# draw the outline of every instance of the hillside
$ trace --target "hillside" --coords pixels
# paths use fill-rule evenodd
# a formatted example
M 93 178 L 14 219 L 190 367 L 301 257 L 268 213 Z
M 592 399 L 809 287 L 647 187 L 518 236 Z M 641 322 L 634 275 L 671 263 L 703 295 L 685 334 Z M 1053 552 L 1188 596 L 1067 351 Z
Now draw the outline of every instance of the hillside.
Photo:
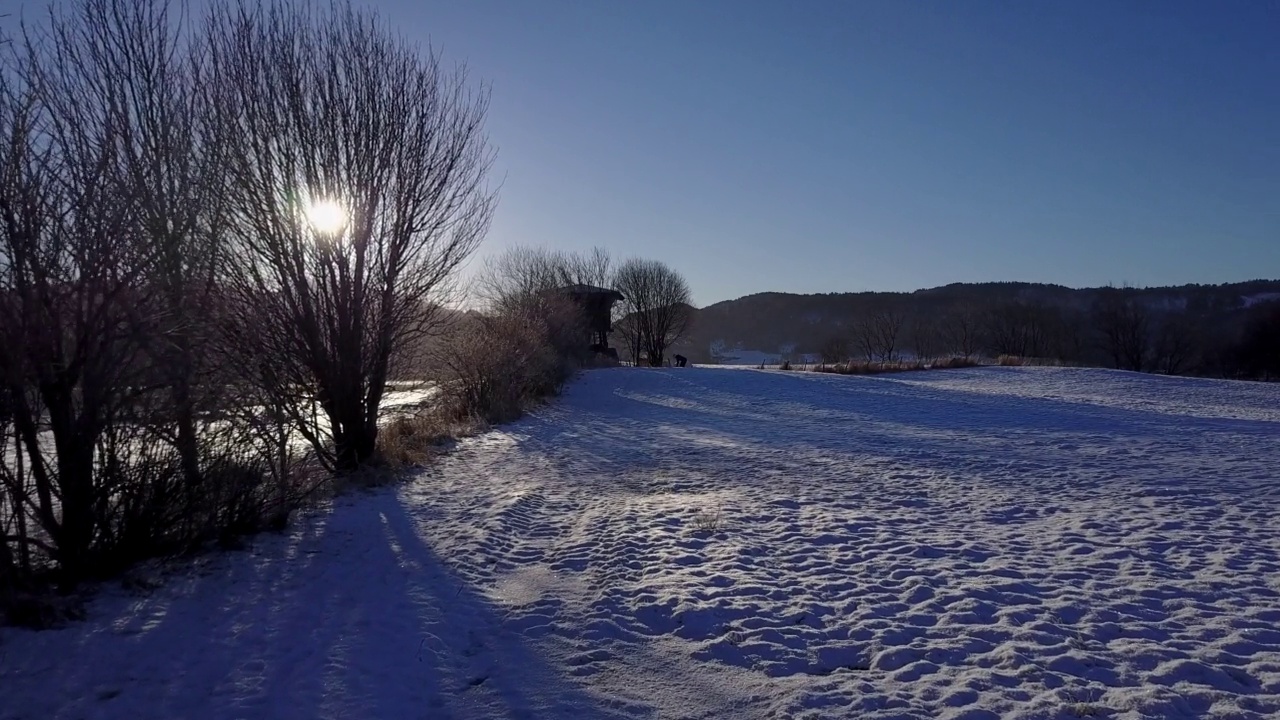
M 692 331 L 679 348 L 697 362 L 712 362 L 714 349 L 737 347 L 769 353 L 818 354 L 832 338 L 850 339 L 856 323 L 871 314 L 888 308 L 905 316 L 899 345 L 908 352 L 919 327 L 928 323 L 930 333 L 941 336 L 949 316 L 961 311 L 974 314 L 983 326 L 994 311 L 1015 305 L 1049 313 L 1051 322 L 1079 335 L 1063 343 L 1080 347 L 1056 349 L 1053 354 L 1082 356 L 1061 358 L 1086 363 L 1107 364 L 1092 352 L 1091 313 L 1106 289 L 1100 288 L 1071 289 L 1060 285 L 1008 283 L 956 284 L 904 293 L 840 293 L 816 294 L 760 293 L 707 306 L 696 313 Z M 1241 283 L 1129 289 L 1119 291 L 1149 310 L 1153 333 L 1158 321 L 1176 315 L 1213 334 L 1205 343 L 1223 343 L 1235 338 L 1248 311 L 1262 304 L 1280 299 L 1280 280 L 1259 280 Z
M 246 550 L 205 558 L 194 567 L 104 590 L 82 622 L 42 633 L 0 627 L 1 718 L 301 718 L 332 717 L 763 720 L 767 718 L 1272 718 L 1280 716 L 1280 638 L 1276 578 L 1280 570 L 1280 504 L 1273 481 L 1280 458 L 1280 386 L 1077 369 L 991 368 L 868 378 L 726 369 L 621 369 L 590 371 L 553 403 L 520 422 L 469 440 L 409 482 L 353 494 L 303 513 L 286 533 L 253 538 Z

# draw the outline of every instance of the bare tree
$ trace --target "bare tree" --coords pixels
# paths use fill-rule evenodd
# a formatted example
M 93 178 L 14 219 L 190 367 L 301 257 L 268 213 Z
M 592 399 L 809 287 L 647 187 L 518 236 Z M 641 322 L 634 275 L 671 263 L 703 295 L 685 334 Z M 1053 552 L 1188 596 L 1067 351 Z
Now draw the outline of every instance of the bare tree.
M 996 355 L 1007 355 L 1021 357 L 1044 357 L 1050 353 L 1050 339 L 1053 333 L 1055 320 L 1053 311 L 1041 302 L 1022 300 L 1014 300 L 994 305 L 987 313 L 984 329 L 988 348 Z
M 1074 308 L 1067 308 L 1058 310 L 1058 318 L 1051 344 L 1058 359 L 1078 363 L 1084 361 L 1089 352 L 1090 342 L 1087 312 Z
M 618 324 L 618 328 L 636 363 L 643 352 L 652 367 L 664 365 L 666 350 L 684 335 L 688 329 L 692 316 L 691 293 L 687 283 L 681 275 L 660 261 L 632 259 L 619 266 L 615 285 L 625 298 L 622 303 L 624 320 Z
M 894 308 L 886 308 L 873 309 L 853 324 L 855 339 L 868 361 L 892 362 L 897 359 L 897 348 L 902 329 L 905 323 L 905 314 Z
M 642 327 L 640 316 L 625 311 L 631 304 L 624 301 L 620 304 L 623 309 L 619 318 L 614 321 L 614 327 L 626 356 L 630 358 L 633 366 L 639 366 L 644 352 L 645 338 Z
M 140 280 L 152 302 L 146 309 L 145 353 L 155 381 L 167 389 L 152 405 L 169 420 L 151 425 L 162 440 L 171 443 L 179 453 L 188 483 L 195 483 L 200 475 L 198 415 L 202 391 L 216 390 L 220 383 L 208 381 L 211 333 L 207 321 L 216 267 L 221 255 L 222 146 L 205 103 L 205 55 L 183 13 L 172 13 L 167 0 L 79 0 L 74 16 L 55 19 L 52 28 L 55 64 L 48 75 L 61 90 L 46 94 L 59 117 L 83 115 L 82 104 L 92 106 L 111 130 L 103 135 L 119 174 L 116 185 L 131 190 L 117 201 L 133 204 L 140 244 L 136 252 L 150 259 Z
M 568 259 L 563 253 L 543 248 L 517 246 L 487 259 L 474 283 L 475 291 L 486 310 L 495 311 L 500 310 L 503 304 L 557 288 L 569 284 Z
M 1156 372 L 1174 376 L 1188 369 L 1196 358 L 1199 333 L 1191 317 L 1184 311 L 1177 311 L 1169 314 L 1161 321 L 1156 332 L 1152 356 Z
M 1147 309 L 1131 288 L 1103 288 L 1093 307 L 1093 322 L 1098 334 L 1100 346 L 1110 359 L 1116 369 L 1143 371 L 1147 365 L 1150 353 L 1150 321 Z
M 610 288 L 615 281 L 615 270 L 613 258 L 609 252 L 603 248 L 594 247 L 587 253 L 568 253 L 570 284 L 583 285 L 602 288 Z
M 595 248 L 584 254 L 518 246 L 488 259 L 476 280 L 476 291 L 481 301 L 491 310 L 497 310 L 503 303 L 537 294 L 566 289 L 576 285 L 609 288 L 614 280 L 612 258 L 605 249 Z
M 207 32 L 220 134 L 226 142 L 227 218 L 232 241 L 220 285 L 230 294 L 230 339 L 243 343 L 245 359 L 259 369 L 262 384 L 283 400 L 291 418 L 326 467 L 349 472 L 374 455 L 380 409 L 390 366 L 397 353 L 432 331 L 459 267 L 476 249 L 488 227 L 496 199 L 484 184 L 493 157 L 483 132 L 488 93 L 473 89 L 464 71 L 445 69 L 435 54 L 422 55 L 387 31 L 376 17 L 339 2 L 326 11 L 299 9 L 278 1 L 261 8 L 246 1 L 230 10 L 214 10 Z
M 931 360 L 946 352 L 945 344 L 939 323 L 933 314 L 926 313 L 919 313 L 910 323 L 908 327 L 911 347 L 917 359 Z
M 874 325 L 869 316 L 865 316 L 851 322 L 852 337 L 857 348 L 862 354 L 867 362 L 875 361 L 878 356 L 878 343 Z
M 90 550 L 101 528 L 97 507 L 111 498 L 111 490 L 95 480 L 95 464 L 110 425 L 126 411 L 138 383 L 140 310 L 148 306 L 144 277 L 151 259 L 139 249 L 132 187 L 120 173 L 114 146 L 114 122 L 95 87 L 101 68 L 80 64 L 72 46 L 57 41 L 70 35 L 78 18 L 55 15 L 50 36 L 24 36 L 17 65 L 0 74 L 0 293 L 4 306 L 0 313 L 0 367 L 16 437 L 27 460 L 26 478 L 5 474 L 11 491 L 52 541 L 48 549 L 71 581 L 81 576 L 90 564 Z
M 949 352 L 956 353 L 968 360 L 980 353 L 982 342 L 982 316 L 972 305 L 965 305 L 954 309 L 945 316 L 942 322 L 942 332 Z

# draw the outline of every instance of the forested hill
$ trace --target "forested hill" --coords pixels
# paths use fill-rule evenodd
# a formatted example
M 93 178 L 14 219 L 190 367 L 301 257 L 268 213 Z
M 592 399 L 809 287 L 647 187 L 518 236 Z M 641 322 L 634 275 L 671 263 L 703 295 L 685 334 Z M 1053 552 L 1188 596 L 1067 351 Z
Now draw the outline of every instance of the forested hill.
M 1145 288 L 1095 288 L 1075 289 L 1057 285 L 1011 282 L 969 284 L 959 283 L 907 293 L 849 293 L 799 294 L 764 292 L 714 304 L 697 311 L 691 332 L 681 347 L 697 361 L 710 362 L 716 349 L 736 347 L 775 353 L 817 354 L 835 341 L 848 342 L 853 355 L 859 354 L 857 334 L 870 317 L 888 313 L 901 322 L 896 344 L 899 351 L 912 352 L 914 346 L 947 346 L 948 327 L 961 318 L 980 327 L 984 352 L 1002 351 L 1002 324 L 1014 323 L 1014 315 L 1033 326 L 1021 334 L 1031 334 L 1029 352 L 1068 360 L 1106 365 L 1104 342 L 1095 336 L 1106 331 L 1102 317 L 1126 309 L 1153 344 L 1162 329 L 1175 322 L 1186 336 L 1195 335 L 1201 356 L 1212 346 L 1222 346 L 1237 341 L 1250 315 L 1280 299 L 1280 280 L 1258 280 L 1238 283 Z

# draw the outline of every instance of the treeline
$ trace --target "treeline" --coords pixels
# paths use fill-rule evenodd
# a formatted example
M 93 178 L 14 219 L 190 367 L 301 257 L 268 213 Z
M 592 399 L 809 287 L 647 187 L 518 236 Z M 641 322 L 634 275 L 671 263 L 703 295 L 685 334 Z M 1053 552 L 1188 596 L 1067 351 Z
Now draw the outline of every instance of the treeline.
M 1154 291 L 1116 286 L 1080 292 L 1051 286 L 1014 285 L 1010 286 L 957 286 L 908 294 L 869 294 L 846 296 L 754 296 L 699 312 L 699 357 L 711 360 L 701 346 L 707 337 L 730 338 L 751 349 L 778 349 L 777 338 L 793 338 L 782 345 L 796 355 L 817 355 L 827 363 L 847 361 L 890 362 L 905 358 L 1019 358 L 1029 362 L 1095 366 L 1147 372 L 1236 378 L 1273 379 L 1280 377 L 1276 342 L 1280 335 L 1280 303 L 1265 292 L 1249 306 L 1241 309 L 1242 297 L 1220 298 L 1209 288 Z
M 1247 311 L 1236 325 L 1215 322 L 1213 315 L 1200 315 L 1182 307 L 1154 307 L 1132 288 L 1103 288 L 1086 308 L 1069 308 L 1031 301 L 1010 301 L 986 305 L 964 305 L 935 313 L 911 314 L 889 307 L 872 310 L 851 322 L 848 339 L 836 334 L 821 351 L 825 360 L 834 362 L 832 348 L 846 351 L 840 361 L 850 357 L 878 361 L 895 361 L 906 353 L 918 359 L 1000 357 L 1055 364 L 1097 366 L 1133 371 L 1180 375 L 1189 374 L 1231 378 L 1280 379 L 1276 341 L 1280 336 L 1280 302 L 1262 303 Z
M 285 521 L 291 508 L 335 474 L 352 474 L 376 460 L 384 401 L 396 378 L 445 377 L 448 362 L 430 349 L 452 315 L 441 309 L 456 287 L 457 271 L 483 238 L 496 200 L 485 180 L 493 156 L 483 131 L 488 96 L 461 71 L 397 38 L 375 17 L 338 2 L 323 9 L 286 3 L 216 2 L 202 18 L 158 0 L 80 0 L 53 8 L 45 20 L 6 39 L 0 98 L 0 603 L 20 614 L 22 593 L 45 581 L 70 587 L 85 579 L 110 574 L 144 556 L 187 551 Z

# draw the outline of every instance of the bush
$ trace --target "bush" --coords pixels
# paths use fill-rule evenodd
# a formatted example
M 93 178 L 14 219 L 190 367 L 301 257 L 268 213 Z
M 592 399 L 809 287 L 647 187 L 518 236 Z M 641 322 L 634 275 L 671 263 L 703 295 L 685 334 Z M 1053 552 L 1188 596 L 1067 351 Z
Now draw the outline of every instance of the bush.
M 502 423 L 516 419 L 532 404 L 556 393 L 573 374 L 592 360 L 584 342 L 587 335 L 584 321 L 576 305 L 567 299 L 548 293 L 537 293 L 524 298 L 505 302 L 498 314 L 482 318 L 459 329 L 447 351 L 444 364 L 450 372 L 442 384 L 442 409 L 447 421 Z
M 95 574 L 100 577 L 112 576 L 145 559 L 196 552 L 213 542 L 222 547 L 236 547 L 245 537 L 267 529 L 283 529 L 290 514 L 318 488 L 301 480 L 301 473 L 281 481 L 264 457 L 230 448 L 207 452 L 201 459 L 199 482 L 189 482 L 175 453 L 153 456 L 145 452 L 137 453 L 126 462 L 107 463 L 101 470 L 104 486 L 116 488 L 116 502 L 105 510 L 95 548 Z

